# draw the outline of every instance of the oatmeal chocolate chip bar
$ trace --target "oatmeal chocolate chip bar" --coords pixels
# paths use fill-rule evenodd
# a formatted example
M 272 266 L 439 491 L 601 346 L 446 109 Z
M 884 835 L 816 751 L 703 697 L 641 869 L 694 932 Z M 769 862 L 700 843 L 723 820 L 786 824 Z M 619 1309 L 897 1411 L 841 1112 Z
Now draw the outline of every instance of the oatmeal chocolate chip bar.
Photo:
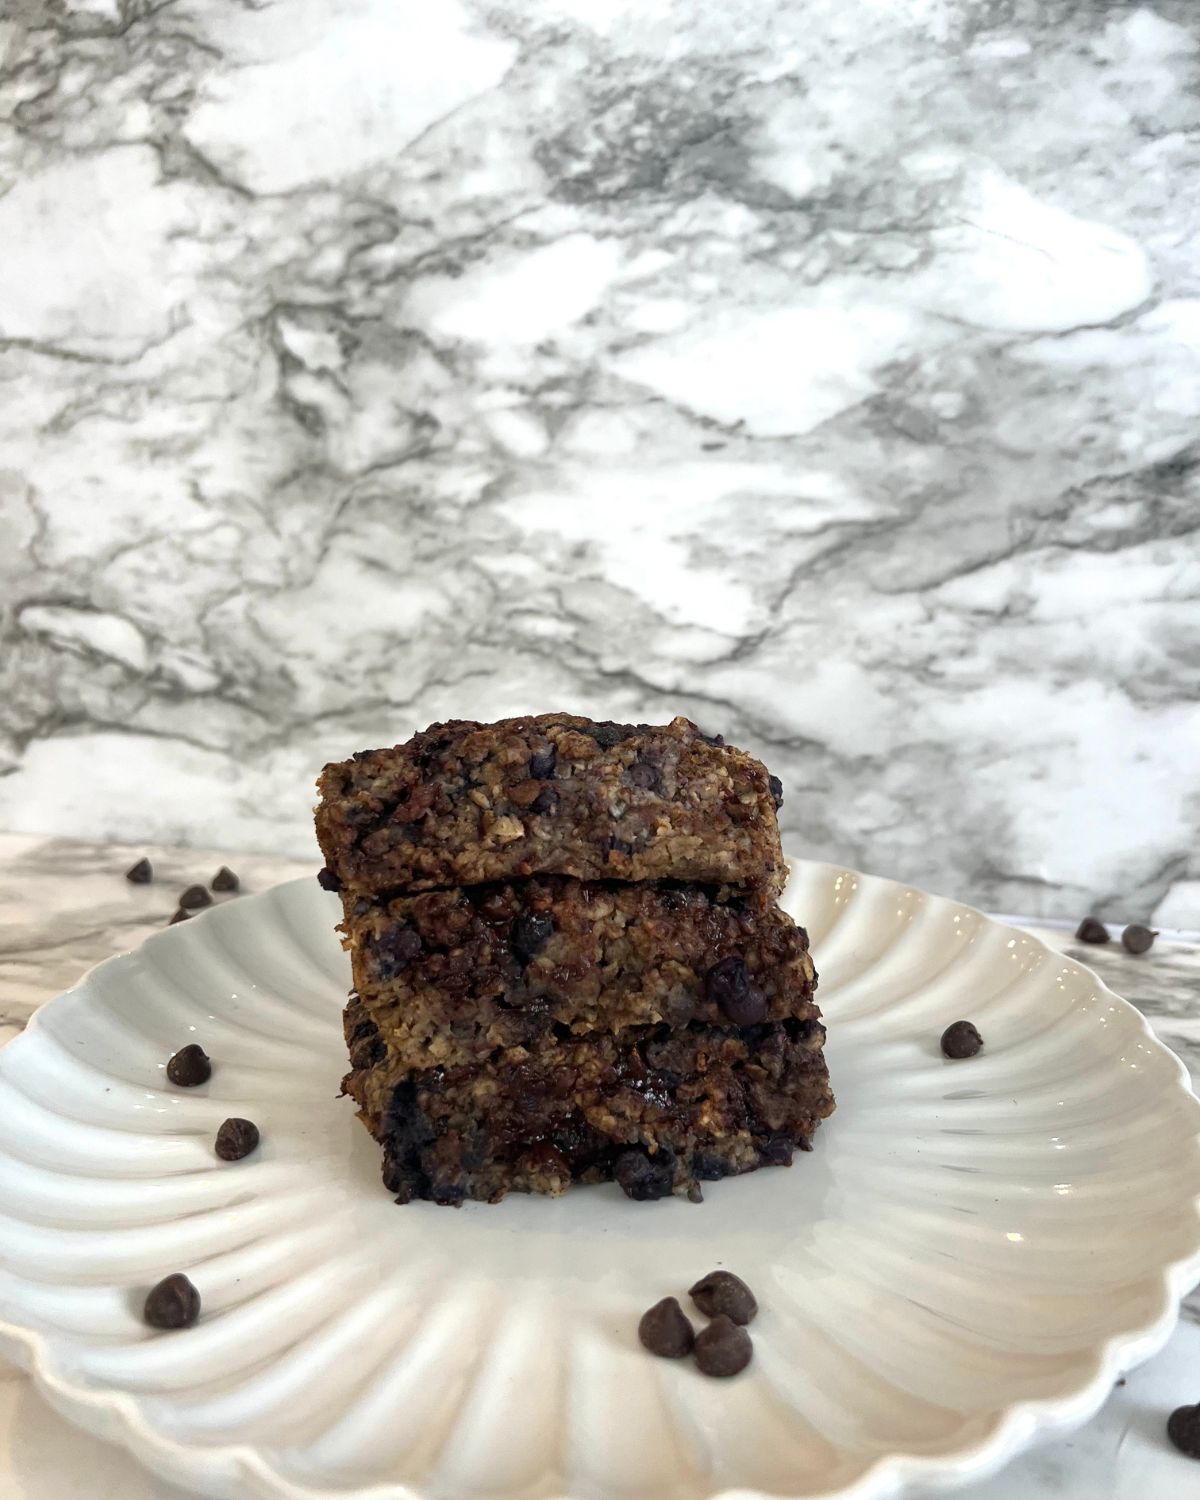
M 679 717 L 665 727 L 599 722 L 564 714 L 546 714 L 485 724 L 462 720 L 434 725 L 399 747 L 358 753 L 347 761 L 326 766 L 320 777 L 316 826 L 331 885 L 360 896 L 471 885 L 543 874 L 626 881 L 681 880 L 712 884 L 773 898 L 786 876 L 776 817 L 777 786 L 761 763 Z
M 537 1050 L 501 1049 L 483 1065 L 414 1071 L 391 1055 L 360 1001 L 352 999 L 345 1019 L 353 1066 L 343 1083 L 384 1152 L 383 1182 L 402 1202 L 421 1197 L 450 1205 L 471 1198 L 497 1202 L 508 1190 L 561 1194 L 573 1182 L 617 1181 L 629 1197 L 642 1201 L 678 1193 L 699 1199 L 699 1182 L 790 1163 L 794 1149 L 808 1149 L 812 1132 L 834 1107 L 821 1048 L 825 1031 L 818 1020 L 779 1022 L 727 1031 L 694 1024 L 676 1030 L 667 1025 L 632 1028 L 619 1037 L 603 1034 L 553 1039 Z
M 781 788 L 760 763 L 681 718 L 659 728 L 549 714 L 485 725 L 463 720 L 433 726 L 401 747 L 364 753 L 323 770 L 315 822 L 326 864 L 320 884 L 342 896 L 342 932 L 356 988 L 343 1016 L 352 1069 L 342 1084 L 384 1152 L 384 1182 L 400 1201 L 497 1200 L 513 1190 L 558 1194 L 573 1182 L 615 1181 L 636 1201 L 680 1193 L 699 1200 L 700 1182 L 789 1161 L 833 1108 L 806 934 L 774 902 L 785 876 L 776 817 Z
M 534 878 L 373 900 L 343 892 L 345 944 L 351 953 L 354 987 L 394 1057 L 418 1068 L 483 1062 L 498 1048 L 540 1049 L 560 1037 L 657 1025 L 721 1027 L 817 1018 L 814 971 L 805 933 L 778 907 L 719 897 L 714 886 L 585 882 L 565 877 Z

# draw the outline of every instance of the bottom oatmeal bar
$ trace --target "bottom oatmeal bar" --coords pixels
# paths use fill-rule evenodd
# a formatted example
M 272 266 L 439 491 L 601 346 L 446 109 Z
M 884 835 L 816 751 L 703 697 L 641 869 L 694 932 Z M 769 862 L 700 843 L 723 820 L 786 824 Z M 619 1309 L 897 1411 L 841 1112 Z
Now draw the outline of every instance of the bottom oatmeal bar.
M 496 1202 L 510 1190 L 560 1194 L 573 1182 L 617 1181 L 630 1198 L 645 1200 L 680 1193 L 699 1200 L 699 1182 L 790 1163 L 794 1148 L 808 1150 L 814 1129 L 835 1108 L 822 1051 L 825 1030 L 817 1019 L 776 1021 L 732 1030 L 700 1025 L 639 1027 L 620 1034 L 557 1037 L 532 1053 L 523 1048 L 500 1049 L 484 1064 L 414 1070 L 393 1056 L 355 995 L 344 1016 L 353 1067 L 343 1085 L 384 1154 L 383 1183 L 403 1203 L 418 1197 L 452 1205 L 469 1198 Z

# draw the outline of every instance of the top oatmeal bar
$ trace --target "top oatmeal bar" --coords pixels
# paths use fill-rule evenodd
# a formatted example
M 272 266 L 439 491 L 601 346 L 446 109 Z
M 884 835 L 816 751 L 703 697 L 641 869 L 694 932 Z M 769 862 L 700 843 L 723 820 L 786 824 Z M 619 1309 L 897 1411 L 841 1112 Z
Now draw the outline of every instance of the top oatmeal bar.
M 776 817 L 780 786 L 760 762 L 679 717 L 666 726 L 620 724 L 561 714 L 546 714 L 482 724 L 468 720 L 436 724 L 399 747 L 357 753 L 350 760 L 326 766 L 318 781 L 317 835 L 334 884 L 352 892 L 418 891 L 542 874 L 627 881 L 692 880 L 773 898 L 786 876 Z

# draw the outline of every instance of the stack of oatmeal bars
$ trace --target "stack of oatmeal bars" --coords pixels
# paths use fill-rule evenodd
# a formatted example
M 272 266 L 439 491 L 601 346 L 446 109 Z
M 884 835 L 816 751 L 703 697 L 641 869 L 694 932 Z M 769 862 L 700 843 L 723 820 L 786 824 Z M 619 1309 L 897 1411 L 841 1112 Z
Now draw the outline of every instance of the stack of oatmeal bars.
M 776 814 L 781 788 L 758 761 L 680 718 L 661 728 L 549 714 L 484 724 L 464 720 L 435 725 L 399 747 L 362 753 L 323 770 L 315 825 L 326 863 L 321 883 L 340 892 L 355 987 L 344 1015 L 351 1067 L 343 1085 L 384 1154 L 383 1182 L 399 1201 L 498 1200 L 511 1190 L 558 1194 L 572 1183 L 614 1180 L 635 1200 L 682 1194 L 699 1201 L 701 1182 L 789 1161 L 833 1108 L 806 934 L 775 904 L 785 877 Z

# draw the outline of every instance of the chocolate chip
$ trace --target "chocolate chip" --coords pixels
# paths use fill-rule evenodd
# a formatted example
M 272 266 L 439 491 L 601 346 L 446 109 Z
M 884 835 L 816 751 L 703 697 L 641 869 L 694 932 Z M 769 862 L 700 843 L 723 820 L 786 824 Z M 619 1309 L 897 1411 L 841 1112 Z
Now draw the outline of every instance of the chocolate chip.
M 1200 1404 L 1177 1408 L 1169 1417 L 1166 1430 L 1170 1441 L 1180 1452 L 1194 1459 L 1200 1459 Z
M 744 1328 L 737 1325 L 727 1316 L 723 1314 L 716 1317 L 696 1338 L 694 1348 L 696 1364 L 703 1373 L 713 1377 L 724 1378 L 736 1375 L 749 1364 L 753 1351 L 751 1338 Z
M 726 742 L 723 735 L 719 734 L 709 735 L 701 732 L 700 737 L 704 742 L 714 747 L 721 747 L 725 746 Z
M 641 1149 L 630 1149 L 620 1153 L 614 1164 L 614 1177 L 627 1196 L 636 1201 L 651 1201 L 670 1195 L 673 1184 L 673 1157 L 662 1149 L 653 1158 Z
M 125 877 L 129 882 L 137 884 L 145 884 L 151 882 L 153 875 L 152 865 L 148 858 L 143 857 L 127 870 Z
M 373 943 L 372 950 L 377 977 L 384 982 L 392 980 L 410 964 L 422 951 L 423 946 L 421 938 L 414 928 L 406 926 L 389 929 Z
M 1080 924 L 1076 931 L 1075 936 L 1077 940 L 1091 944 L 1102 944 L 1110 941 L 1110 936 L 1105 925 L 1094 917 L 1086 917 Z
M 784 799 L 783 796 L 783 786 L 781 781 L 776 775 L 768 775 L 768 782 L 769 790 L 773 800 L 776 810 L 780 808 Z
M 611 748 L 634 734 L 635 726 L 628 724 L 620 724 L 613 721 L 598 721 L 582 731 L 591 736 L 600 748 L 605 749 Z
M 557 1176 L 563 1181 L 570 1181 L 571 1175 L 570 1165 L 562 1151 L 551 1142 L 542 1140 L 521 1155 L 521 1164 L 526 1171 L 543 1176 Z M 481 1143 L 480 1166 L 486 1158 L 486 1139 Z
M 333 892 L 339 892 L 342 888 L 342 881 L 330 868 L 326 867 L 318 872 L 317 879 L 322 889 Z
M 796 1142 L 785 1136 L 773 1136 L 767 1138 L 759 1148 L 759 1158 L 762 1165 L 791 1166 Z M 808 1150 L 812 1147 L 801 1140 L 800 1145 L 801 1150 Z
M 742 957 L 731 954 L 710 967 L 705 976 L 705 993 L 708 1000 L 717 1005 L 727 1018 L 736 1025 L 745 1026 L 759 1024 L 767 1019 L 768 1010 L 765 992 L 752 981 Z
M 674 1297 L 666 1297 L 642 1314 L 638 1327 L 639 1340 L 646 1349 L 658 1356 L 668 1358 L 681 1358 L 691 1352 L 695 1341 L 694 1328 Z
M 556 747 L 552 744 L 535 752 L 531 755 L 528 765 L 528 774 L 531 779 L 545 779 L 553 775 L 556 765 L 557 754 Z
M 660 792 L 662 788 L 661 776 L 657 768 L 643 760 L 634 762 L 625 773 L 627 781 L 632 785 L 649 791 Z
M 211 890 L 224 893 L 236 891 L 240 884 L 238 876 L 226 866 L 222 866 L 211 880 Z
M 940 1045 L 944 1055 L 952 1059 L 965 1059 L 975 1056 L 984 1045 L 982 1036 L 973 1023 L 963 1020 L 954 1022 L 942 1033 Z
M 628 855 L 633 853 L 633 845 L 630 843 L 618 837 L 610 835 L 608 839 L 608 852 Z
M 215 1140 L 214 1148 L 217 1156 L 226 1161 L 234 1161 L 242 1159 L 256 1149 L 260 1140 L 260 1132 L 253 1122 L 242 1118 L 232 1117 L 225 1120 L 219 1128 Z
M 384 1060 L 386 1053 L 386 1047 L 375 1023 L 368 1018 L 358 1023 L 354 1028 L 348 1040 L 348 1049 L 351 1066 L 356 1069 L 365 1069 L 373 1067 Z
M 143 1312 L 144 1321 L 152 1327 L 164 1330 L 173 1330 L 192 1326 L 198 1320 L 201 1308 L 200 1294 L 185 1274 L 175 1273 L 159 1281 L 151 1290 L 145 1300 Z
M 538 794 L 530 805 L 530 811 L 535 814 L 544 814 L 553 813 L 557 808 L 559 800 L 558 794 L 553 787 L 547 786 L 541 789 Z
M 705 1317 L 714 1318 L 722 1314 L 738 1325 L 748 1324 L 756 1315 L 758 1308 L 754 1295 L 746 1284 L 736 1275 L 724 1270 L 715 1270 L 703 1277 L 689 1289 L 689 1295 Z
M 1121 936 L 1121 941 L 1126 950 L 1135 955 L 1144 953 L 1149 950 L 1158 934 L 1144 925 L 1138 924 L 1131 924 L 1124 929 Z
M 185 1046 L 172 1056 L 167 1065 L 166 1071 L 169 1081 L 180 1087 L 194 1087 L 207 1081 L 211 1075 L 211 1062 L 201 1047 L 193 1043 Z
M 524 913 L 514 919 L 511 931 L 511 945 L 516 956 L 522 964 L 527 964 L 544 946 L 553 934 L 555 929 L 554 921 L 548 914 L 534 913 Z
M 208 891 L 201 885 L 195 884 L 185 889 L 179 898 L 180 908 L 199 909 L 212 905 L 212 898 Z
M 173 925 L 188 920 L 192 914 L 183 907 L 178 908 L 170 919 L 168 925 Z
M 703 1181 L 714 1181 L 722 1179 L 729 1174 L 730 1169 L 725 1160 L 711 1153 L 703 1152 L 696 1152 L 692 1158 L 692 1172 L 695 1177 Z

